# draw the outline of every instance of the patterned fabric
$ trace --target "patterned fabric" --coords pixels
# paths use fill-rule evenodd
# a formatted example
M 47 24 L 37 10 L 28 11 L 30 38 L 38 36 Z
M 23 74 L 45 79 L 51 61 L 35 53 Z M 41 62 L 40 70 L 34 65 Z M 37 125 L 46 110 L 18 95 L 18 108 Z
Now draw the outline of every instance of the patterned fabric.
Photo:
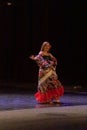
M 51 100 L 51 99 L 55 99 L 58 98 L 63 95 L 64 91 L 64 89 L 59 80 L 58 79 L 58 75 L 56 73 L 56 69 L 57 61 L 55 57 L 48 56 L 44 56 L 38 55 L 36 57 L 36 61 L 39 67 L 38 82 L 38 91 L 35 95 L 36 100 L 41 103 L 47 102 Z

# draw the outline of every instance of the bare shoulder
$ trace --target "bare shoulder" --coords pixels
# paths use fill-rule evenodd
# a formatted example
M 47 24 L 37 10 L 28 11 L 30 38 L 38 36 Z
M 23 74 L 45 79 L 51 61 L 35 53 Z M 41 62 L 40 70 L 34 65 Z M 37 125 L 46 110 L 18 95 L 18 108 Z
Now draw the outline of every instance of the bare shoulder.
M 41 52 L 40 50 L 39 55 L 42 55 L 43 57 L 44 54 L 42 50 Z

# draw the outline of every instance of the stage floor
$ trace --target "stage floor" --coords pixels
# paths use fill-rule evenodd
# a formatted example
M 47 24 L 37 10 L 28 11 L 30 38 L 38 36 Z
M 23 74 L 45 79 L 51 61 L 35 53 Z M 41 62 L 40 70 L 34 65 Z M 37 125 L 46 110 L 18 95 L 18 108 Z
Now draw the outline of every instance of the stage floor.
M 38 104 L 35 99 L 34 94 L 35 93 L 22 93 L 24 94 L 20 93 L 13 93 L 7 94 L 9 93 L 5 94 L 0 94 L 0 110 L 8 110 L 23 109 L 38 108 L 36 107 L 40 108 L 45 107 L 58 107 L 71 106 L 86 105 L 87 105 L 87 93 L 82 93 L 78 92 L 80 93 L 74 93 L 70 94 L 72 93 L 68 94 L 70 93 L 65 93 L 64 96 L 63 96 L 60 98 L 61 104 Z
M 65 93 L 64 96 L 61 97 L 61 104 L 38 104 L 35 99 L 34 97 L 34 93 L 20 93 L 12 93 L 8 94 L 4 93 L 6 94 L 0 94 L 0 130 L 87 130 L 87 94 L 85 93 L 72 93 L 74 94 L 69 93 Z

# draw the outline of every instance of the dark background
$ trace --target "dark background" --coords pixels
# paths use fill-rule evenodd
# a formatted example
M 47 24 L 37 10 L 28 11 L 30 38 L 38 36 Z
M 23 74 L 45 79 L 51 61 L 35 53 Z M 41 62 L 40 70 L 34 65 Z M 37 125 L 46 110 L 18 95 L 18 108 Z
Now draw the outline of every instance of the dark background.
M 50 42 L 52 46 L 52 50 L 51 51 L 52 53 L 58 60 L 57 72 L 59 76 L 59 78 L 64 85 L 83 85 L 83 87 L 86 83 L 85 61 L 85 37 L 84 39 L 85 31 L 85 14 L 86 4 L 82 0 L 80 1 L 66 0 L 67 1 L 59 0 L 14 0 L 16 1 L 10 0 L 1 0 L 0 3 L 0 82 L 15 82 L 32 83 L 37 82 L 37 80 L 38 68 L 36 64 L 28 58 L 31 54 L 36 54 L 39 52 L 42 42 L 46 40 Z M 11 5 L 8 5 L 10 1 Z

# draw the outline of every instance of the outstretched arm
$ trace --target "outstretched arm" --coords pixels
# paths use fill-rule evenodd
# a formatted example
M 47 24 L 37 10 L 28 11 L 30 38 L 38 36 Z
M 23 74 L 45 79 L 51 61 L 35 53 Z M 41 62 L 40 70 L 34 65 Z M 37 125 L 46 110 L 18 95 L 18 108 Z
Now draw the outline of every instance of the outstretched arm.
M 35 55 L 32 55 L 28 57 L 33 60 L 37 60 L 37 57 Z
M 30 59 L 34 60 L 35 56 L 33 55 L 29 56 Z
M 38 60 L 41 55 L 42 57 L 43 53 L 41 50 L 38 55 L 34 56 L 36 55 L 30 55 L 29 58 L 33 60 Z

